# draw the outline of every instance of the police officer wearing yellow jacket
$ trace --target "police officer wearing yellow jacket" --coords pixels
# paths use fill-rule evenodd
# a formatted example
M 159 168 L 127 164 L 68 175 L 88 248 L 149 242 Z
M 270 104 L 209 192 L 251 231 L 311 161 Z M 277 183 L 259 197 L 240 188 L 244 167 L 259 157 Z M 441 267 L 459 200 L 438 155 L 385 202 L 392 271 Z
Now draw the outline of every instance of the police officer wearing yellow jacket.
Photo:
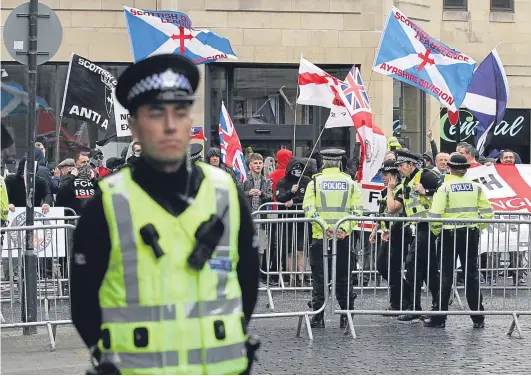
M 71 307 L 73 323 L 96 360 L 96 372 L 103 374 L 237 374 L 248 372 L 248 356 L 255 348 L 247 338 L 247 326 L 256 303 L 259 276 L 258 255 L 250 211 L 243 195 L 226 172 L 200 162 L 192 163 L 186 156 L 191 136 L 192 117 L 190 113 L 200 78 L 198 68 L 189 60 L 179 55 L 158 55 L 139 62 L 127 68 L 118 81 L 116 89 L 117 100 L 130 112 L 130 127 L 134 136 L 142 145 L 142 154 L 133 170 L 125 168 L 104 178 L 99 184 L 100 192 L 88 203 L 75 231 L 71 277 Z
M 406 278 L 409 286 L 404 286 L 404 295 L 410 302 L 409 310 L 422 310 L 421 303 L 421 288 L 424 281 L 428 284 L 432 297 L 432 309 L 437 311 L 439 299 L 439 275 L 436 248 L 436 236 L 431 233 L 428 222 L 418 222 L 416 230 L 416 238 L 411 244 L 406 260 Z M 432 198 L 440 183 L 437 175 L 428 169 L 420 169 L 416 166 L 422 161 L 422 157 L 403 150 L 397 150 L 397 164 L 401 175 L 405 178 L 402 182 L 403 190 L 403 207 L 407 217 L 416 218 L 426 218 L 432 203 Z M 397 320 L 404 321 L 411 321 L 420 317 L 416 314 L 400 315 Z
M 443 223 L 431 223 L 433 233 L 440 234 L 442 253 L 442 273 L 441 310 L 447 312 L 452 289 L 455 262 L 458 256 L 462 267 L 466 274 L 465 280 L 467 300 L 470 310 L 477 311 L 483 311 L 482 298 L 480 291 L 478 257 L 478 249 L 480 237 L 480 231 L 486 228 L 487 224 Z M 450 175 L 446 175 L 445 180 L 434 196 L 433 204 L 429 213 L 430 218 L 473 219 L 492 219 L 494 215 L 492 207 L 485 192 L 480 185 L 464 177 L 470 165 L 464 156 L 456 154 L 451 156 L 448 165 L 450 169 Z M 432 316 L 423 322 L 425 327 L 445 327 L 446 316 Z M 471 315 L 475 328 L 484 328 L 484 315 Z
M 312 306 L 314 310 L 319 310 L 324 303 L 324 290 L 329 282 L 324 280 L 323 248 L 322 237 L 332 238 L 334 225 L 340 219 L 350 215 L 362 216 L 363 208 L 361 190 L 348 174 L 341 172 L 340 167 L 342 157 L 346 151 L 339 149 L 327 149 L 320 152 L 323 160 L 323 168 L 321 173 L 314 175 L 307 187 L 303 202 L 303 207 L 306 217 L 313 218 L 323 225 L 326 230 L 325 235 L 320 225 L 312 224 L 312 236 L 313 240 L 310 250 L 310 262 L 312 273 L 313 286 L 312 297 Z M 336 288 L 337 298 L 341 309 L 353 309 L 356 296 L 348 282 L 349 272 L 353 269 L 351 264 L 349 268 L 349 255 L 351 251 L 350 238 L 355 222 L 348 221 L 342 223 L 337 233 L 337 274 Z M 312 317 L 311 326 L 315 328 L 325 328 L 323 312 Z M 340 328 L 347 328 L 347 318 L 345 314 L 340 319 Z M 354 258 L 351 254 L 350 263 L 354 265 Z M 331 271 L 331 262 L 328 263 Z

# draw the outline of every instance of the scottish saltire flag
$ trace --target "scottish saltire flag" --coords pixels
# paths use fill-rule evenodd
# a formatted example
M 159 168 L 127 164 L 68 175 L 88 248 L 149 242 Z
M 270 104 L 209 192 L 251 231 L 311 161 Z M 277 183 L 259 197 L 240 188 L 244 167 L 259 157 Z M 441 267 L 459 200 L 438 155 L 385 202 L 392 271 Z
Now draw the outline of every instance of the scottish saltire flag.
M 446 107 L 452 111 L 456 111 L 463 102 L 474 71 L 475 62 L 472 58 L 449 47 L 429 35 L 413 21 L 393 6 L 388 17 L 373 66 L 373 71 L 404 82 L 416 87 L 435 97 Z
M 479 153 L 483 154 L 485 148 L 488 144 L 492 135 L 490 131 L 493 127 L 500 123 L 503 119 L 509 98 L 509 86 L 506 74 L 502 62 L 495 48 L 483 61 L 477 68 L 474 73 L 463 104 L 478 119 L 479 123 L 475 128 L 475 132 L 476 145 Z
M 170 18 L 161 15 L 172 13 L 168 11 L 150 11 L 124 6 L 128 31 L 133 55 L 135 62 L 159 54 L 180 54 L 186 56 L 196 64 L 202 64 L 228 58 L 237 59 L 228 39 L 219 36 L 209 30 L 197 30 L 186 27 L 187 23 L 177 22 L 172 22 Z
M 239 182 L 244 183 L 247 177 L 245 158 L 236 130 L 223 102 L 222 103 L 220 117 L 220 122 L 218 130 L 220 142 L 220 148 L 222 156 L 222 161 L 234 171 Z

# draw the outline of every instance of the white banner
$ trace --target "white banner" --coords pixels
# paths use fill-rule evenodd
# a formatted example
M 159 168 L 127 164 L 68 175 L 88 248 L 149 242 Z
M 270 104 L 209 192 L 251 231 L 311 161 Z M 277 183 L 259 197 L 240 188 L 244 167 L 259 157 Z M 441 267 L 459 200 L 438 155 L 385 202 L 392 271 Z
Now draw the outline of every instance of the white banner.
M 116 133 L 117 137 L 123 137 L 132 136 L 128 123 L 129 114 L 127 109 L 122 106 L 117 99 L 115 93 L 114 88 L 112 93 L 114 104 L 114 109 L 116 128 Z
M 34 230 L 34 248 L 40 257 L 66 257 L 66 233 L 63 227 L 58 229 Z M 10 251 L 13 258 L 22 256 L 25 248 L 25 231 L 7 231 L 4 235 L 4 239 L 2 251 L 2 257 L 9 257 Z M 17 207 L 15 211 L 8 214 L 9 227 L 20 227 L 26 225 L 26 207 Z M 49 218 L 64 217 L 64 208 L 60 207 L 52 207 L 47 214 L 43 214 L 41 208 L 35 208 L 35 218 Z M 35 221 L 35 226 L 44 225 L 61 225 L 65 223 L 63 220 L 43 220 Z

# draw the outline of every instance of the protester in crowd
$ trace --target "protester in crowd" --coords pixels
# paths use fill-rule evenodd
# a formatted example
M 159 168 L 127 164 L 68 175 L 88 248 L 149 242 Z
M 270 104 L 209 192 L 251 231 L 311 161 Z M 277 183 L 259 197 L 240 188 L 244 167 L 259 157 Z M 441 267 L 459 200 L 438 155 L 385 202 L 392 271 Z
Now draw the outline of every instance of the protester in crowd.
M 276 169 L 276 165 L 275 160 L 273 157 L 269 156 L 265 158 L 264 163 L 264 176 L 269 179 L 269 175 Z
M 53 179 L 56 186 L 59 187 L 61 186 L 62 182 L 65 178 L 75 167 L 75 162 L 73 158 L 68 158 L 60 162 L 56 169 L 54 170 L 54 174 Z
M 287 165 L 289 161 L 293 155 L 292 151 L 285 149 L 279 149 L 276 154 L 277 166 L 276 170 L 270 173 L 269 178 L 272 183 L 273 198 L 276 202 L 276 198 L 275 194 L 277 189 L 277 185 L 280 180 L 286 175 L 286 171 Z
M 311 181 L 310 177 L 306 176 L 302 173 L 305 164 L 303 160 L 293 156 L 288 163 L 286 170 L 286 175 L 278 181 L 275 194 L 278 202 L 285 203 L 287 210 L 301 210 L 297 205 L 302 205 L 307 185 Z M 292 274 L 290 280 L 290 284 L 296 283 L 302 285 L 304 280 L 303 273 L 304 264 L 303 251 L 305 243 L 304 235 L 305 223 L 301 222 L 296 224 L 288 224 L 287 229 L 287 270 L 291 272 L 294 271 L 301 272 L 297 279 Z M 296 252 L 296 271 L 293 263 L 295 258 L 294 252 Z M 293 218 L 300 217 L 304 217 L 304 215 L 297 215 Z
M 499 158 L 501 164 L 515 164 L 516 162 L 515 152 L 509 149 L 506 149 L 502 151 Z
M 91 164 L 93 164 L 97 177 L 102 178 L 107 175 L 111 174 L 111 170 L 110 170 L 103 166 L 104 155 L 102 150 L 96 149 L 90 154 L 91 160 Z
M 75 168 L 71 170 L 69 174 L 63 180 L 56 198 L 56 206 L 71 208 L 79 215 L 81 214 L 87 202 L 94 196 L 96 187 L 96 179 L 95 174 L 89 163 L 88 153 L 84 152 L 78 152 L 74 160 L 75 162 Z
M 46 149 L 42 142 L 36 142 L 35 145 L 35 147 L 39 148 L 42 152 L 44 159 L 44 165 L 46 165 Z
M 262 174 L 263 164 L 263 158 L 261 154 L 257 153 L 253 153 L 248 156 L 250 173 L 247 179 L 243 184 L 243 190 L 245 195 L 248 199 L 252 212 L 258 211 L 262 204 L 272 201 L 272 197 L 271 182 Z M 267 240 L 267 234 L 265 233 L 265 229 L 258 226 L 257 230 L 260 242 L 259 253 L 259 262 L 262 267 L 263 255 L 267 247 L 266 238 Z
M 239 185 L 239 183 L 236 178 L 236 176 L 233 170 L 224 163 L 222 162 L 221 157 L 221 150 L 217 147 L 212 147 L 206 155 L 206 162 L 213 166 L 220 168 L 226 172 L 230 174 L 234 181 Z
M 444 175 L 448 173 L 449 172 L 447 163 L 448 163 L 450 157 L 448 153 L 440 152 L 442 153 L 437 154 L 435 162 L 435 169 L 432 171 L 439 173 L 440 175 Z
M 480 163 L 476 161 L 476 149 L 471 145 L 467 143 L 457 148 L 457 152 L 462 155 L 467 159 L 467 163 L 470 164 L 470 168 L 481 166 L 481 164 Z
M 26 157 L 22 157 L 19 163 L 16 174 L 10 175 L 5 178 L 5 183 L 9 200 L 9 210 L 14 212 L 16 207 L 26 207 L 27 196 L 26 193 Z M 35 174 L 35 186 L 34 205 L 41 207 L 43 213 L 47 214 L 53 202 L 53 197 L 51 193 L 50 188 L 47 182 L 37 174 Z
M 41 148 L 35 146 L 35 156 L 36 174 L 45 180 L 49 187 L 52 194 L 57 192 L 58 187 L 55 183 L 52 178 L 52 174 L 46 166 L 45 155 Z

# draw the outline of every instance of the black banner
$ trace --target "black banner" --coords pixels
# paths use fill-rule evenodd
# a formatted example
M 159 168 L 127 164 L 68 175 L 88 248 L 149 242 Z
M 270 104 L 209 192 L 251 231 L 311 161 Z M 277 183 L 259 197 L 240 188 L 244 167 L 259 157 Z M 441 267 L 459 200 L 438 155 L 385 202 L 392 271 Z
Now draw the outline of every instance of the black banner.
M 116 133 L 115 127 L 114 110 L 114 104 L 112 92 L 117 83 L 116 78 L 106 70 L 86 59 L 74 54 L 71 59 L 68 72 L 61 116 L 82 120 L 88 123 L 97 125 L 98 139 L 106 138 Z
M 522 158 L 527 160 L 529 156 L 530 132 L 531 122 L 530 110 L 526 109 L 507 109 L 502 122 L 496 126 L 491 128 L 492 136 L 490 142 L 486 147 L 484 155 L 489 155 L 491 151 L 496 150 L 510 149 L 520 153 Z M 440 134 L 440 141 L 441 151 L 447 152 L 451 152 L 455 151 L 455 142 L 457 127 L 452 127 L 448 118 L 446 108 L 441 111 Z M 466 109 L 460 109 L 459 113 L 460 121 L 461 141 L 465 141 L 473 145 L 476 144 L 474 136 L 476 127 L 479 123 L 472 113 Z

